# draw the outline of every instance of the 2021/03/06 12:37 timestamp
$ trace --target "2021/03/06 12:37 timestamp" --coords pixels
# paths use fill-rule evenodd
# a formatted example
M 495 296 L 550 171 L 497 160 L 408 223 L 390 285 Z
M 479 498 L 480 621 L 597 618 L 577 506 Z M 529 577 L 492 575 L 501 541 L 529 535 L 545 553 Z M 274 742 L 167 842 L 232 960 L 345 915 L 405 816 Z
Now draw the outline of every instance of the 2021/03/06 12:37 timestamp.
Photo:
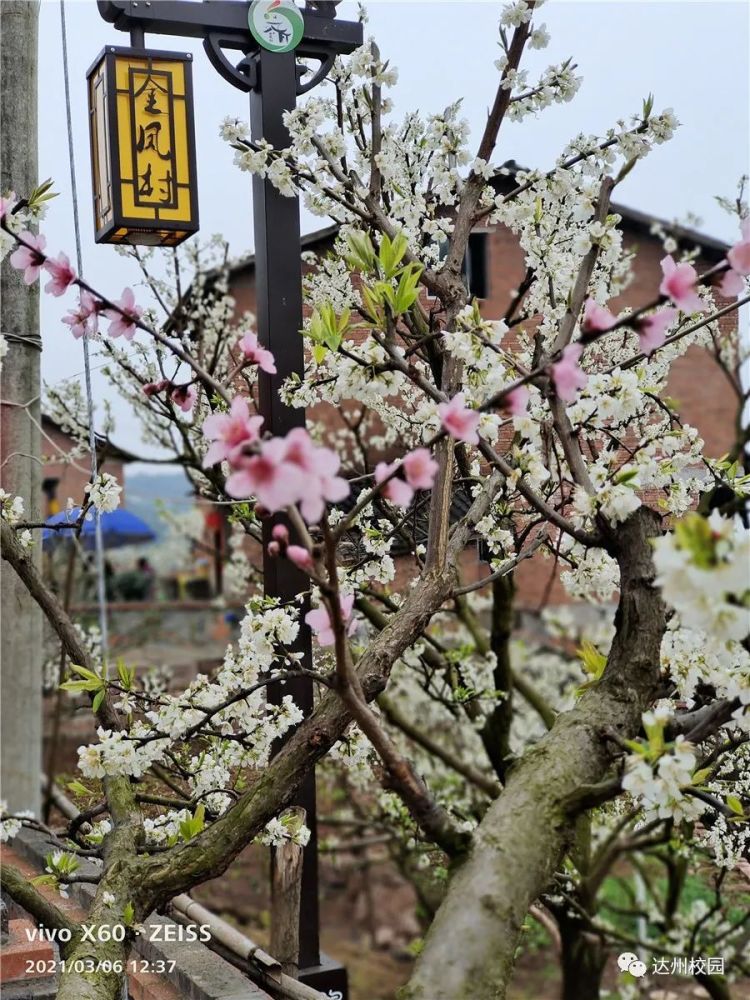
M 77 973 L 97 972 L 121 974 L 125 972 L 132 974 L 144 973 L 167 974 L 173 972 L 176 966 L 176 961 L 159 959 L 151 960 L 139 958 L 130 959 L 125 962 L 117 960 L 97 960 L 89 958 L 75 959 L 69 962 L 62 958 L 47 960 L 27 960 L 26 965 L 26 974 L 35 976 L 50 975 L 60 972 L 73 971 Z

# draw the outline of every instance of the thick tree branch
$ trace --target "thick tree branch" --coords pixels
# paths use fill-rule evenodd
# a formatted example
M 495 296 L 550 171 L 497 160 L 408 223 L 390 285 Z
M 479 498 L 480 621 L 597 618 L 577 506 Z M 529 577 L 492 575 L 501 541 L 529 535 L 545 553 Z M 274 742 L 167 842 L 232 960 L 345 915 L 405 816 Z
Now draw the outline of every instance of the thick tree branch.
M 30 878 L 13 866 L 3 863 L 0 867 L 0 883 L 4 891 L 20 906 L 35 918 L 39 925 L 49 929 L 65 929 L 71 932 L 71 943 L 60 943 L 64 957 L 81 934 L 80 926 L 55 904 L 39 892 L 31 883 Z
M 505 790 L 489 809 L 475 835 L 472 850 L 449 886 L 448 894 L 433 923 L 409 985 L 403 992 L 404 1000 L 456 1000 L 460 997 L 491 996 L 505 1000 L 519 934 L 527 910 L 550 880 L 573 836 L 573 823 L 563 804 L 579 785 L 600 783 L 610 765 L 610 756 L 599 734 L 603 726 L 612 725 L 625 737 L 634 736 L 641 724 L 641 714 L 655 694 L 658 678 L 660 645 L 665 626 L 665 608 L 655 587 L 650 539 L 659 532 L 658 516 L 642 507 L 621 526 L 612 547 L 621 573 L 621 596 L 616 618 L 616 632 L 605 673 L 572 710 L 560 716 L 546 737 L 526 753 L 509 775 Z

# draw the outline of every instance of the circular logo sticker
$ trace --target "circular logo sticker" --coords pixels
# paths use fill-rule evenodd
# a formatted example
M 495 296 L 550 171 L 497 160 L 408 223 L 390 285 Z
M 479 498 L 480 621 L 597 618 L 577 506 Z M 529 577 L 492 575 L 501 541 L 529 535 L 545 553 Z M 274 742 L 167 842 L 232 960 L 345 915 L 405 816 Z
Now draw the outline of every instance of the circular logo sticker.
M 248 11 L 248 23 L 252 35 L 263 48 L 273 52 L 287 52 L 295 49 L 301 40 L 304 32 L 304 17 L 293 0 L 255 0 Z

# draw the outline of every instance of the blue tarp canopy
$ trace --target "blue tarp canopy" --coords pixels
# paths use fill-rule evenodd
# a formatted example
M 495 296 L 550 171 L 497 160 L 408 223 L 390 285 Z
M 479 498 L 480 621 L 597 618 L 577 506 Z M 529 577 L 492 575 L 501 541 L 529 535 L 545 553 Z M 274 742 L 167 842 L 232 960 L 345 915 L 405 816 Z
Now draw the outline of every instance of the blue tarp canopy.
M 107 550 L 133 544 L 155 541 L 156 535 L 144 520 L 122 508 L 100 514 L 103 545 Z M 95 547 L 95 515 L 91 510 L 84 521 L 79 540 L 85 549 L 92 551 Z M 49 548 L 57 541 L 72 537 L 75 531 L 74 527 L 58 530 L 48 527 L 43 530 L 43 546 Z M 75 524 L 80 516 L 80 508 L 73 508 L 69 511 L 62 511 L 47 519 L 46 525 Z

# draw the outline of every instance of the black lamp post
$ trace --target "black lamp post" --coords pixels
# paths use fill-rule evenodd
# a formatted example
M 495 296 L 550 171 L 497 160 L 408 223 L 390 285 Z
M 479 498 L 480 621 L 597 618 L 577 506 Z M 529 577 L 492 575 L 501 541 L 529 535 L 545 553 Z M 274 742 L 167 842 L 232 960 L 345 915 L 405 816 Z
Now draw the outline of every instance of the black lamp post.
M 130 32 L 132 45 L 144 52 L 144 33 L 201 38 L 212 66 L 231 84 L 250 93 L 251 131 L 253 140 L 265 139 L 276 148 L 288 147 L 291 139 L 283 123 L 283 114 L 295 108 L 296 98 L 324 80 L 337 55 L 350 53 L 363 43 L 363 25 L 335 18 L 336 1 L 306 2 L 304 12 L 288 0 L 243 2 L 239 0 L 98 0 L 99 13 L 119 30 Z M 257 325 L 260 342 L 274 353 L 278 372 L 273 376 L 260 372 L 260 410 L 265 419 L 264 429 L 279 436 L 305 423 L 304 410 L 287 407 L 278 396 L 281 384 L 290 374 L 304 372 L 301 258 L 299 207 L 298 198 L 281 196 L 269 181 L 254 176 L 253 183 Z M 338 1000 L 347 997 L 346 969 L 320 954 L 315 778 L 311 773 L 302 786 L 296 802 L 305 809 L 311 837 L 304 854 L 300 915 L 300 980 Z M 264 524 L 264 581 L 266 594 L 290 603 L 310 585 L 307 577 L 288 561 L 268 558 L 267 548 L 273 523 Z M 306 716 L 312 710 L 313 683 L 306 678 L 290 680 L 288 689 Z M 298 647 L 306 667 L 313 666 L 310 629 L 301 627 Z M 316 60 L 320 65 L 308 80 L 299 58 Z M 228 57 L 226 50 L 242 53 L 238 62 Z

